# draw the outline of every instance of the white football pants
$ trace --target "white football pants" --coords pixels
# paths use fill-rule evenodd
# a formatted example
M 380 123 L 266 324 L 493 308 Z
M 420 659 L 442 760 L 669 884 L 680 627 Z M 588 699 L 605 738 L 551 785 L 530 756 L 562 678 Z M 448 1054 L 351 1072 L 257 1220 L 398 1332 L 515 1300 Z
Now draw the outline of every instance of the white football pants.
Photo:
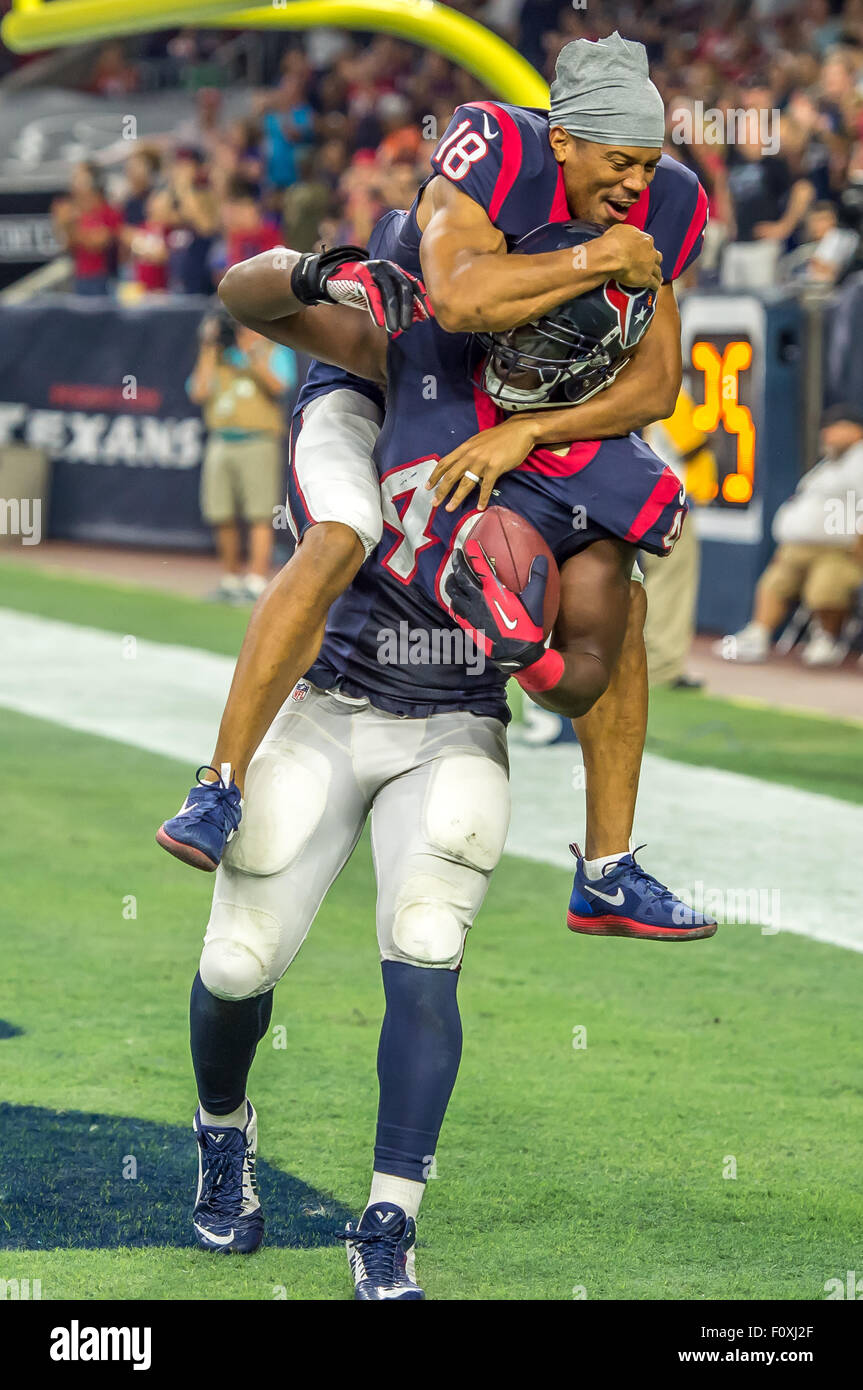
M 500 721 L 463 712 L 441 713 L 421 720 L 379 712 L 365 700 L 348 700 L 300 682 L 282 709 L 249 767 L 241 826 L 217 872 L 212 908 L 200 963 L 201 981 L 215 996 L 235 1001 L 267 992 L 280 979 L 296 955 L 327 892 L 352 853 L 371 812 L 372 845 L 377 885 L 377 932 L 381 958 L 431 968 L 458 969 L 467 932 L 482 904 L 491 874 L 503 851 L 510 811 L 505 729 Z

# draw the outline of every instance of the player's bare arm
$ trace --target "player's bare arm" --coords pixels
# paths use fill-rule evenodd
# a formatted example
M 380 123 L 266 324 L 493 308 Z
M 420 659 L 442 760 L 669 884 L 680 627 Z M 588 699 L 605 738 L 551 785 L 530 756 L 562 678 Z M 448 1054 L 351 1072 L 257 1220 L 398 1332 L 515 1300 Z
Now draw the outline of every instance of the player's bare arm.
M 220 283 L 218 293 L 229 312 L 242 324 L 272 341 L 289 347 L 378 383 L 385 383 L 387 333 L 367 315 L 338 304 L 322 304 L 310 307 L 304 306 L 291 288 L 292 273 L 302 258 L 301 253 L 283 247 L 258 255 L 229 269 Z
M 528 258 L 508 255 L 504 235 L 493 225 L 484 209 L 443 177 L 435 177 L 424 192 L 417 215 L 422 238 L 420 252 L 423 277 L 437 319 L 447 331 L 498 331 L 523 324 L 612 278 L 631 285 L 659 287 L 661 280 L 661 257 L 650 236 L 629 225 L 616 225 L 578 252 L 559 251 Z
M 505 473 L 519 467 L 534 449 L 625 435 L 672 414 L 682 380 L 679 313 L 672 285 L 666 284 L 661 287 L 653 320 L 626 367 L 606 389 L 582 404 L 558 409 L 518 412 L 500 424 L 473 436 L 438 462 L 426 486 L 435 489 L 438 504 L 449 496 L 448 509 L 453 510 L 468 496 L 480 477 L 478 505 L 482 510 L 489 504 L 496 481 Z
M 532 691 L 532 698 L 541 705 L 568 718 L 577 718 L 584 714 L 606 689 L 622 647 L 630 601 L 630 582 L 636 547 L 616 539 L 598 540 L 565 562 L 560 570 L 560 605 L 550 647 L 564 659 L 559 682 L 547 691 Z

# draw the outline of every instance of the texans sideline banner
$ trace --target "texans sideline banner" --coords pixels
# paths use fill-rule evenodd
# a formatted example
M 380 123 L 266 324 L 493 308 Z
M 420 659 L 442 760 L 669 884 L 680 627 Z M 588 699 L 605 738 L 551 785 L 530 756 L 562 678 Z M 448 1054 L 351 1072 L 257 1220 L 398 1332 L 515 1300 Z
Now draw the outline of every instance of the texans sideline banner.
M 200 518 L 198 490 L 206 433 L 199 409 L 187 397 L 185 384 L 197 357 L 199 323 L 212 304 L 205 299 L 161 300 L 129 307 L 106 301 L 53 297 L 0 309 L 0 447 L 15 442 L 46 451 L 53 463 L 48 535 L 55 538 L 198 549 L 211 547 L 211 534 Z

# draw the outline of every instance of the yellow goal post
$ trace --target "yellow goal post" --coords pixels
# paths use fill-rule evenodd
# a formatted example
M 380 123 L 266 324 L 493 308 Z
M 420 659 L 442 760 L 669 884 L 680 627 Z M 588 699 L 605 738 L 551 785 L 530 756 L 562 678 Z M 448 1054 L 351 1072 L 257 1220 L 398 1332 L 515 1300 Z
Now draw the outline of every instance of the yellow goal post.
M 441 53 L 478 78 L 501 99 L 528 106 L 547 107 L 549 87 L 534 67 L 501 37 L 469 17 L 435 0 L 274 0 L 237 9 L 236 0 L 13 0 L 13 9 L 4 18 L 0 33 L 7 48 L 22 53 L 167 28 L 184 27 L 272 30 L 305 28 L 321 26 L 386 33 Z

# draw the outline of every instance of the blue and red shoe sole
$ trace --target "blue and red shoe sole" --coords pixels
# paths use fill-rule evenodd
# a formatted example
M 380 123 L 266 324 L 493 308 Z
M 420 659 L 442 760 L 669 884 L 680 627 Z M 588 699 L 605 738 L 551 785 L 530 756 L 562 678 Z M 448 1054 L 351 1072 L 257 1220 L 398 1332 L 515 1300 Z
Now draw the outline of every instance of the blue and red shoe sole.
M 191 866 L 206 872 L 214 872 L 218 867 L 218 863 L 211 859 L 209 855 L 191 845 L 176 840 L 170 836 L 162 825 L 156 834 L 156 842 L 169 853 L 183 862 Z
M 714 935 L 718 925 L 712 922 L 690 927 L 670 927 L 649 924 L 613 914 L 594 915 L 588 916 L 575 913 L 569 909 L 567 916 L 567 926 L 574 932 L 584 934 L 676 942 L 708 938 Z

